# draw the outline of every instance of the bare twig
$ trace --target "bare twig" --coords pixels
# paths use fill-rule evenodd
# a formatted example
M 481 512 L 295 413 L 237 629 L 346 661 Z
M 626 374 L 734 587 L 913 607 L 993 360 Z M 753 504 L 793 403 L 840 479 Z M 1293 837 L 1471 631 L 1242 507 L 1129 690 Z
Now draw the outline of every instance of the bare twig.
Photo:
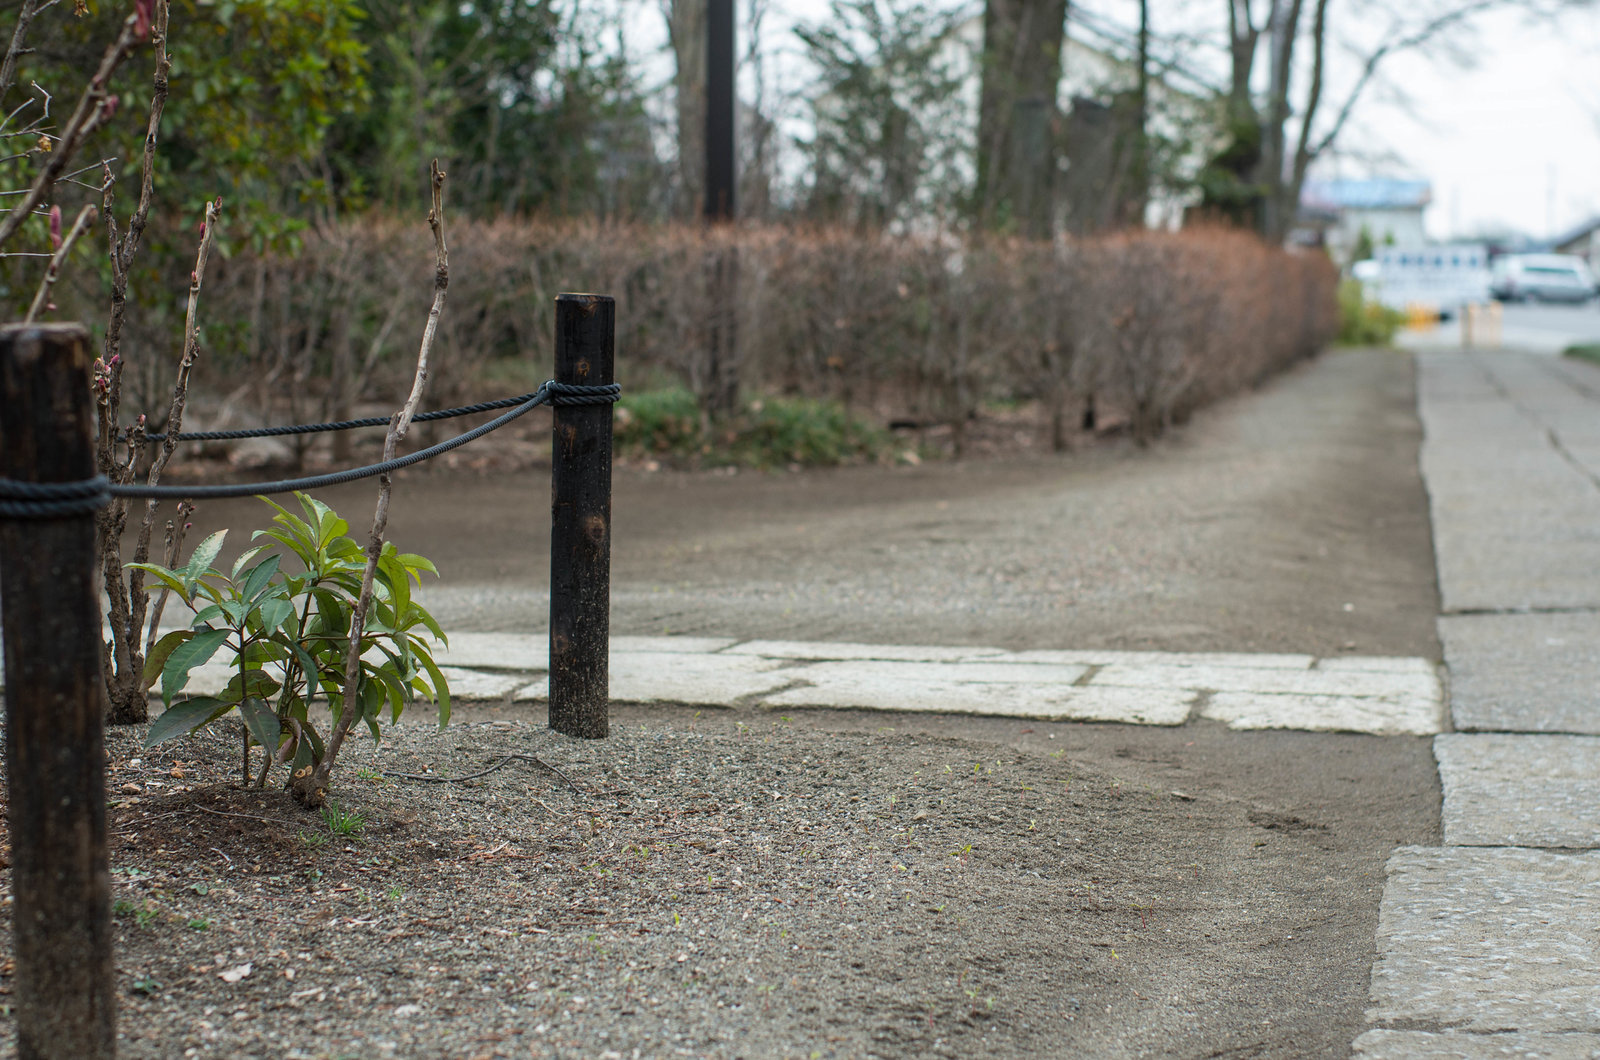
M 40 7 L 38 0 L 24 0 L 18 15 L 18 19 L 13 36 L 0 67 L 0 98 L 4 97 L 15 83 L 17 60 L 24 51 L 27 34 L 31 24 Z
M 126 302 L 126 295 L 132 260 L 137 253 L 153 199 L 154 161 L 160 125 L 169 92 L 170 59 L 167 52 L 167 34 L 169 14 L 169 0 L 157 0 L 154 8 L 151 38 L 156 54 L 152 97 L 144 144 L 139 201 L 121 240 L 117 239 L 113 224 L 110 243 L 112 271 L 112 306 L 105 337 L 103 359 L 108 363 L 118 356 Z M 106 195 L 106 214 L 111 215 L 109 189 Z
M 115 179 L 107 161 L 102 161 L 102 204 L 107 229 L 112 278 L 112 299 L 101 360 L 97 367 L 98 430 L 95 458 L 101 473 L 123 485 L 131 481 L 144 446 L 144 417 L 129 430 L 125 462 L 118 459 L 115 440 L 119 430 L 122 365 L 120 347 L 129 275 L 153 201 L 154 155 L 168 91 L 169 60 L 167 50 L 169 0 L 155 0 L 151 10 L 151 36 L 155 52 L 153 88 L 146 133 L 140 196 L 125 233 L 119 233 L 113 208 Z M 141 572 L 122 572 L 121 541 L 128 515 L 128 502 L 120 497 L 97 515 L 96 526 L 113 636 L 104 653 L 104 670 L 114 722 L 144 721 L 146 714 L 142 678 L 142 661 L 137 642 L 142 615 L 148 601 Z M 202 245 L 207 246 L 212 225 L 208 222 Z M 180 528 L 175 539 L 180 545 L 183 534 Z M 186 351 L 192 330 L 185 338 Z M 147 511 L 147 524 L 154 516 Z
M 127 570 L 125 582 L 120 545 L 128 511 L 123 505 L 115 504 L 102 510 L 96 527 L 111 615 L 112 639 L 104 654 L 114 723 L 145 721 L 142 691 L 143 655 L 138 642 L 149 602 L 142 570 Z M 183 345 L 167 419 L 169 430 L 147 473 L 147 484 L 156 485 L 176 446 L 188 393 L 188 382 L 199 351 L 198 305 L 221 203 L 220 198 L 206 204 L 205 220 L 190 284 Z M 127 432 L 127 462 L 118 462 L 113 452 L 120 359 L 115 357 L 111 363 L 98 363 L 96 383 L 101 417 L 99 447 L 103 467 L 115 481 L 131 481 L 136 461 L 144 446 L 145 424 L 143 415 Z M 147 501 L 131 561 L 142 564 L 148 560 L 158 501 Z
M 62 239 L 50 261 L 32 302 L 22 322 L 31 324 L 42 310 L 47 306 L 50 292 L 58 279 L 60 266 L 66 259 L 78 239 L 97 218 L 96 208 L 91 203 L 81 209 L 72 227 Z
M 136 13 L 124 20 L 118 37 L 108 48 L 61 134 L 55 138 L 54 146 L 20 207 L 0 221 L 0 246 L 4 246 L 17 232 L 33 209 L 43 202 L 56 182 L 66 170 L 73 156 L 86 138 L 100 127 L 115 111 L 118 99 L 109 92 L 110 77 L 139 41 L 140 17 Z
M 163 565 L 170 569 L 177 567 L 184 537 L 190 526 L 189 518 L 196 508 L 189 500 L 179 501 L 175 520 L 169 520 L 166 525 L 165 546 Z M 170 588 L 164 585 L 150 612 L 147 628 L 145 658 L 154 650 L 161 617 L 170 594 Z
M 346 659 L 343 708 L 329 738 L 322 761 L 297 773 L 291 780 L 295 797 L 304 805 L 314 807 L 323 803 L 331 770 L 348 732 L 362 713 L 357 694 L 360 669 L 362 635 L 371 602 L 377 565 L 382 553 L 392 487 L 391 477 L 386 473 L 379 478 L 379 496 L 369 539 L 360 591 L 352 615 Z M 402 408 L 393 416 L 385 439 L 383 460 L 391 459 L 408 430 L 429 378 L 429 360 L 449 284 L 448 251 L 445 235 L 443 198 L 445 175 L 435 158 L 430 167 L 432 204 L 428 219 L 435 241 L 435 279 L 433 299 L 421 341 L 412 388 Z

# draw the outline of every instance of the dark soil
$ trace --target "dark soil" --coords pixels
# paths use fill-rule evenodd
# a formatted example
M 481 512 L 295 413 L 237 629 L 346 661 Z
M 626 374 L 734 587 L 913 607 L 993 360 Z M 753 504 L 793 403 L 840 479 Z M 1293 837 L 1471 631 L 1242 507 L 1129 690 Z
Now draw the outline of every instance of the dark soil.
M 113 853 L 123 1057 L 928 1056 L 1344 1056 L 1361 1023 L 1383 860 L 1395 844 L 1436 841 L 1437 798 L 1426 740 L 1279 733 L 1242 736 L 1207 724 L 1171 730 L 840 713 L 802 715 L 620 710 L 612 738 L 588 744 L 549 734 L 538 719 L 469 722 L 442 733 L 420 725 L 399 727 L 375 753 L 357 746 L 343 767 L 339 806 L 364 818 L 359 835 L 340 835 L 278 793 L 237 790 L 237 739 L 225 732 L 146 753 L 132 731 L 112 734 Z M 390 779 L 379 772 L 467 774 L 511 753 L 530 754 L 565 774 L 521 758 L 464 785 Z

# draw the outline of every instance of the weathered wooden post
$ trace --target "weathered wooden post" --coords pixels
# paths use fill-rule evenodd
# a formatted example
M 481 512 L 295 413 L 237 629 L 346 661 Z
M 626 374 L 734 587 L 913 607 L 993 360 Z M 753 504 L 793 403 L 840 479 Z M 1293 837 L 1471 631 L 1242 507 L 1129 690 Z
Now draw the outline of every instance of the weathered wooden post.
M 105 688 L 101 675 L 101 619 L 95 584 L 96 558 L 93 501 L 83 501 L 71 514 L 0 516 L 0 597 L 3 601 L 6 729 L 12 866 L 16 1020 L 19 1058 L 97 1060 L 114 1056 L 115 1018 L 105 791 Z M 94 478 L 88 331 L 78 325 L 10 325 L 0 329 L 0 477 L 26 483 L 82 483 Z
M 609 730 L 609 578 L 611 506 L 612 412 L 610 404 L 556 404 L 554 410 L 552 497 L 549 726 L 556 731 L 576 737 L 605 738 Z M 598 386 L 614 383 L 615 301 L 609 296 L 563 293 L 556 298 L 555 337 L 555 381 L 560 384 Z

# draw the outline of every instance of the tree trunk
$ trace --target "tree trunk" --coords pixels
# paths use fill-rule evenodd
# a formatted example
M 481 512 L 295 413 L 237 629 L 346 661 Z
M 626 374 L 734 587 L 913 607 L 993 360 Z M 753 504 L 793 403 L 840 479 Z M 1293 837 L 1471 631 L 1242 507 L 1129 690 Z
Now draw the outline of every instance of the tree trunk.
M 1012 229 L 1033 238 L 1051 237 L 1058 86 L 1061 73 L 1067 0 L 987 0 L 978 132 L 977 199 L 980 225 L 993 229 Z
M 678 214 L 685 219 L 698 218 L 702 212 L 705 184 L 705 137 L 707 94 L 707 0 L 671 0 L 668 22 L 669 37 L 676 64 L 675 78 L 678 143 L 678 169 L 679 179 Z

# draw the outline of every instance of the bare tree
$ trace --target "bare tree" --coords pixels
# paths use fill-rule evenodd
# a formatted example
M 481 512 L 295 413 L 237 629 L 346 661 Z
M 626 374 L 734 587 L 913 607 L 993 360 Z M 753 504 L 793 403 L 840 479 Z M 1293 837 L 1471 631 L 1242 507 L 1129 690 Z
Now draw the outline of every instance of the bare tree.
M 986 0 L 977 151 L 977 197 L 979 221 L 986 227 L 1011 229 L 1033 238 L 1050 238 L 1052 190 L 1056 159 L 1057 95 L 1062 66 L 1067 0 Z
M 1328 0 L 1271 0 L 1263 11 L 1253 0 L 1227 0 L 1230 58 L 1227 143 L 1202 178 L 1208 211 L 1258 229 L 1268 240 L 1281 241 L 1291 227 L 1306 173 L 1319 156 L 1334 147 L 1388 58 L 1445 42 L 1480 16 L 1493 10 L 1514 9 L 1548 18 L 1593 0 L 1433 0 L 1381 9 L 1381 29 L 1367 15 L 1363 38 L 1376 43 L 1347 45 L 1356 60 L 1355 75 L 1326 118 L 1330 37 L 1337 29 Z M 1267 45 L 1267 90 L 1263 99 L 1254 98 L 1252 85 L 1264 38 Z M 1295 57 L 1302 42 L 1310 51 L 1310 69 L 1302 72 Z M 1294 100 L 1297 87 L 1304 95 Z

